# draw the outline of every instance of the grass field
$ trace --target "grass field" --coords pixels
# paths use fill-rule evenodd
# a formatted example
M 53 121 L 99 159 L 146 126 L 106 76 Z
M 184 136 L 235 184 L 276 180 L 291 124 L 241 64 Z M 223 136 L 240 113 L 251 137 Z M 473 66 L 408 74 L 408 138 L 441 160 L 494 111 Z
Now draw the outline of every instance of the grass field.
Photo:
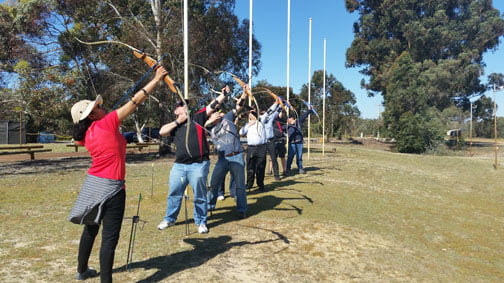
M 142 154 L 127 164 L 127 198 L 126 217 L 135 216 L 140 192 L 143 197 L 140 207 L 140 218 L 148 223 L 138 225 L 132 263 L 128 272 L 125 268 L 132 223 L 130 219 L 125 219 L 116 253 L 114 280 L 118 282 L 172 282 L 182 280 L 189 282 L 296 282 L 373 281 L 504 282 L 504 168 L 493 169 L 492 148 L 474 148 L 475 156 L 471 157 L 464 153 L 443 156 L 399 154 L 360 146 L 338 145 L 335 150 L 327 150 L 324 156 L 317 150 L 304 160 L 307 174 L 290 176 L 276 183 L 269 175 L 266 180 L 267 192 L 260 193 L 254 189 L 248 194 L 249 213 L 246 219 L 238 220 L 232 197 L 218 203 L 218 208 L 209 219 L 210 234 L 200 235 L 193 224 L 189 225 L 190 234 L 186 235 L 183 208 L 176 226 L 160 232 L 156 228 L 165 212 L 168 175 L 174 159 Z M 86 158 L 28 162 L 0 163 L 0 242 L 0 282 L 68 282 L 75 276 L 77 248 L 82 227 L 72 224 L 66 220 L 84 178 L 89 162 Z M 98 268 L 99 238 L 90 260 L 90 266 Z M 188 215 L 192 219 L 192 197 L 188 203 Z

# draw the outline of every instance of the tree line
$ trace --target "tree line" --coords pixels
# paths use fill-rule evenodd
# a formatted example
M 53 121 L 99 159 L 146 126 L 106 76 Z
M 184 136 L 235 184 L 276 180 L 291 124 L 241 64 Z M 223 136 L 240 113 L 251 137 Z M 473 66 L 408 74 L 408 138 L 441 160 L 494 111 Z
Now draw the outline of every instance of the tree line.
M 496 49 L 504 32 L 504 19 L 489 1 L 415 1 L 411 0 L 379 1 L 344 0 L 349 13 L 359 13 L 359 19 L 354 25 L 354 40 L 346 52 L 346 67 L 361 67 L 361 73 L 369 79 L 360 82 L 370 96 L 383 95 L 385 109 L 379 120 L 369 121 L 361 118 L 354 94 L 331 74 L 326 77 L 326 137 L 358 136 L 363 129 L 368 129 L 396 139 L 399 151 L 420 153 L 438 145 L 454 122 L 466 123 L 471 99 L 481 96 L 473 110 L 475 135 L 486 136 L 490 134 L 493 110 L 491 98 L 483 95 L 489 86 L 504 85 L 503 74 L 491 74 L 486 84 L 479 79 L 484 69 L 483 53 Z M 0 88 L 0 119 L 18 120 L 20 112 L 26 121 L 28 132 L 50 131 L 63 135 L 69 133 L 72 126 L 69 111 L 72 104 L 81 99 L 94 99 L 98 93 L 104 95 L 106 108 L 111 109 L 148 70 L 148 66 L 123 45 L 105 43 L 92 45 L 79 42 L 121 41 L 146 53 L 163 64 L 175 82 L 183 82 L 183 14 L 181 1 L 107 1 L 32 0 L 0 3 Z M 232 77 L 246 78 L 248 69 L 248 20 L 240 21 L 234 13 L 235 0 L 194 0 L 190 2 L 189 41 L 189 84 L 190 104 L 195 108 L 206 103 L 226 84 L 234 85 L 235 95 L 241 90 Z M 139 131 L 144 127 L 157 127 L 173 118 L 172 106 L 179 97 L 169 89 L 159 88 L 135 114 L 124 123 L 124 131 Z M 302 109 L 310 87 L 312 104 L 322 114 L 322 99 L 323 71 L 318 69 L 313 74 L 311 83 L 303 85 L 299 94 L 289 90 L 291 102 L 297 110 Z M 253 76 L 261 70 L 261 44 L 253 37 Z M 266 88 L 278 94 L 286 94 L 285 87 L 271 85 L 266 81 L 259 81 L 253 87 Z M 256 91 L 264 110 L 273 100 L 267 94 Z M 312 129 L 314 135 L 322 135 L 322 123 L 314 117 Z

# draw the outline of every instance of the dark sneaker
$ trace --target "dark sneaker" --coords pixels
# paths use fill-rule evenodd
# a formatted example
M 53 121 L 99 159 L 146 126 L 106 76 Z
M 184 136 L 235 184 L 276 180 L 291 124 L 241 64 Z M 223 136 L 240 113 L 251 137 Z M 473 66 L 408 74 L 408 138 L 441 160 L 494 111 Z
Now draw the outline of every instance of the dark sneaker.
M 76 278 L 76 280 L 85 280 L 89 278 L 96 277 L 97 275 L 97 273 L 95 269 L 91 268 L 88 267 L 88 268 L 85 272 L 81 273 L 77 273 Z
M 279 176 L 275 176 L 275 181 L 280 181 L 280 177 Z
M 240 219 L 242 219 L 246 218 L 246 212 L 239 212 L 238 215 Z

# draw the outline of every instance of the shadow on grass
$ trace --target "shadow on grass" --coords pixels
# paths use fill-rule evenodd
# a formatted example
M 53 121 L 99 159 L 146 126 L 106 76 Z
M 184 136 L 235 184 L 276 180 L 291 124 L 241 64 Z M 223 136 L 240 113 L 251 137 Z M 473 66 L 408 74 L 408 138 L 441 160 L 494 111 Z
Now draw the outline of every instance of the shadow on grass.
M 287 238 L 278 232 L 271 231 L 277 238 L 251 242 L 249 241 L 231 242 L 232 237 L 228 236 L 222 236 L 210 238 L 194 238 L 184 239 L 185 242 L 193 246 L 193 249 L 176 253 L 175 254 L 155 257 L 144 261 L 134 262 L 129 265 L 129 269 L 137 269 L 141 268 L 146 270 L 153 269 L 157 270 L 154 274 L 136 282 L 159 282 L 176 273 L 187 269 L 196 267 L 204 264 L 209 260 L 220 254 L 225 252 L 234 247 L 238 247 L 248 245 L 255 245 L 278 241 L 282 241 L 288 244 L 289 242 Z M 126 271 L 127 266 L 125 265 L 114 269 L 114 272 L 122 272 Z
M 51 173 L 62 172 L 61 170 L 67 171 L 68 170 L 81 170 L 90 167 L 90 157 L 72 157 L 70 158 L 37 160 L 29 161 L 21 161 L 9 163 L 0 163 L 0 176 L 7 175 L 25 175 L 47 173 Z
M 261 195 L 265 193 L 258 190 L 253 190 L 247 193 L 247 198 L 249 203 L 247 213 L 247 217 L 259 214 L 264 211 L 274 210 L 275 211 L 295 211 L 297 215 L 301 215 L 304 208 L 284 202 L 291 200 L 305 200 L 310 204 L 314 203 L 312 199 L 301 191 L 295 189 L 285 188 L 295 184 L 304 183 L 296 180 L 283 180 L 275 183 L 275 189 L 271 189 L 272 184 L 264 186 L 267 190 L 266 195 Z M 225 223 L 239 220 L 238 214 L 236 211 L 236 205 L 219 207 L 210 212 L 209 220 L 211 221 L 208 225 L 209 228 L 218 226 Z M 294 195 L 291 197 L 281 197 L 273 195 L 275 191 Z M 250 200 L 257 200 L 252 204 L 250 204 Z M 285 207 L 280 207 L 281 203 Z M 313 182 L 305 182 L 309 184 Z
M 47 173 L 62 173 L 70 171 L 81 170 L 89 168 L 91 163 L 91 158 L 88 156 L 84 157 L 61 157 L 49 159 L 44 159 L 9 162 L 0 162 L 0 176 L 13 175 L 25 175 Z M 159 159 L 160 157 L 155 153 L 138 153 L 134 154 L 126 154 L 126 164 L 137 164 Z M 161 158 L 169 158 L 172 156 L 168 155 Z

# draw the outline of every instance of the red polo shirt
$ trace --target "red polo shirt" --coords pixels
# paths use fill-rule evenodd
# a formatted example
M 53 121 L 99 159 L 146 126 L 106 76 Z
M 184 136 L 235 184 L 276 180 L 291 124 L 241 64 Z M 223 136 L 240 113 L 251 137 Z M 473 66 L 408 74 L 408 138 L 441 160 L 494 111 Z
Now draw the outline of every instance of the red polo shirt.
M 103 118 L 97 121 L 94 121 L 88 129 L 84 141 L 80 143 L 84 145 L 90 154 L 92 159 L 92 164 L 88 171 L 88 174 L 99 177 L 117 180 L 125 180 L 125 174 L 126 140 L 119 131 L 119 127 L 121 123 L 119 119 L 116 111 L 112 111 Z

